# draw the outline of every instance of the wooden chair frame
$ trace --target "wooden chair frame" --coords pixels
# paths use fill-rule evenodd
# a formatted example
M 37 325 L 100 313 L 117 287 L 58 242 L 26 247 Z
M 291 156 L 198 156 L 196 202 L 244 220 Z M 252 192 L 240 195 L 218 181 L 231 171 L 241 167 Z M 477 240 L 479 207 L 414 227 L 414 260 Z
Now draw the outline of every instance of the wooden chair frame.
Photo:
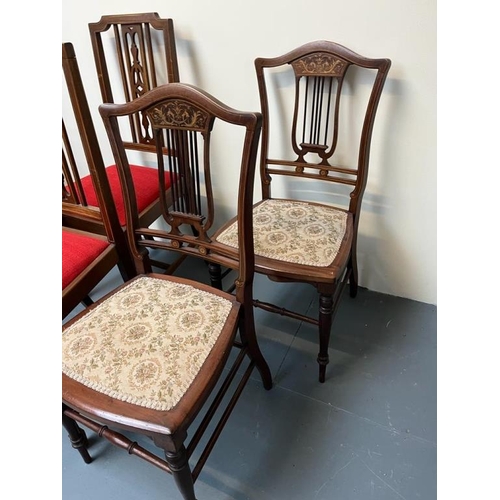
M 225 327 L 196 378 L 179 402 L 169 411 L 154 410 L 119 400 L 85 386 L 63 373 L 63 422 L 72 443 L 87 463 L 91 461 L 86 435 L 79 423 L 91 429 L 117 446 L 173 475 L 183 498 L 187 500 L 195 500 L 194 484 L 254 368 L 258 368 L 266 390 L 272 387 L 271 374 L 258 345 L 254 326 L 252 287 L 254 272 L 252 217 L 253 188 L 257 150 L 262 120 L 260 113 L 238 111 L 228 107 L 205 92 L 190 85 L 174 83 L 158 87 L 127 104 L 102 104 L 100 108 L 123 186 L 127 211 L 127 233 L 139 276 L 187 284 L 231 301 L 233 305 Z M 205 183 L 210 184 L 210 142 L 214 120 L 220 120 L 244 129 L 240 180 L 238 188 L 238 221 L 242 228 L 239 250 L 231 250 L 213 240 L 209 232 L 215 207 L 211 188 L 207 187 L 208 202 L 204 205 L 205 213 L 192 213 L 184 200 L 200 186 L 196 172 L 199 167 L 205 173 Z M 128 117 L 140 111 L 147 114 L 153 126 L 160 185 L 163 176 L 172 171 L 183 180 L 175 185 L 182 191 L 172 209 L 161 196 L 162 215 L 170 227 L 166 231 L 143 227 L 138 216 L 127 153 L 121 139 L 119 119 Z M 237 274 L 234 295 L 182 278 L 151 273 L 150 249 L 176 251 L 235 269 Z M 192 470 L 188 462 L 238 373 L 240 381 L 196 464 Z M 124 430 L 150 437 L 164 453 L 164 458 L 159 457 L 122 434 Z M 240 350 L 208 409 L 204 406 L 222 374 L 232 346 Z M 188 429 L 202 408 L 207 410 L 189 444 L 185 445 Z M 164 157 L 165 137 L 175 142 L 177 155 Z M 92 311 L 124 286 L 92 305 Z M 73 320 L 64 330 L 85 316 L 85 311 Z M 240 368 L 247 357 L 250 362 L 242 374 Z M 199 156 L 193 137 L 200 141 Z M 183 144 L 189 143 L 187 158 Z M 189 229 L 195 226 L 195 235 Z M 239 330 L 239 339 L 234 338 Z
M 115 96 L 119 90 L 123 93 L 124 102 L 129 102 L 158 86 L 160 73 L 164 70 L 167 82 L 179 82 L 179 73 L 173 19 L 161 17 L 155 12 L 103 15 L 99 21 L 88 25 L 97 75 L 103 103 L 115 103 Z M 128 118 L 130 137 L 123 137 L 126 150 L 140 152 L 150 152 L 155 151 L 151 127 L 147 117 L 137 114 Z M 141 219 L 143 224 L 149 226 L 159 219 L 161 212 L 159 200 L 157 199 L 142 212 Z M 174 272 L 185 258 L 182 257 L 173 262 L 156 260 L 153 265 L 170 273 Z M 105 36 L 109 36 L 114 39 L 113 47 L 107 47 Z M 114 73 L 110 67 L 114 62 L 118 67 L 118 74 Z M 167 192 L 168 199 L 172 204 L 172 187 Z M 158 52 L 160 57 L 155 58 Z
M 92 302 L 88 294 L 115 266 L 119 266 L 125 280 L 134 276 L 135 272 L 125 235 L 119 223 L 108 180 L 106 175 L 98 142 L 93 125 L 73 45 L 69 43 L 62 43 L 62 66 L 69 97 L 78 132 L 78 138 L 81 143 L 87 165 L 99 202 L 99 208 L 88 206 L 85 202 L 85 197 L 80 183 L 75 183 L 73 192 L 78 192 L 83 203 L 76 200 L 70 191 L 66 190 L 63 182 L 62 211 L 62 223 L 64 231 L 71 232 L 91 238 L 95 238 L 109 242 L 107 249 L 69 285 L 62 290 L 62 315 L 64 319 L 81 301 L 88 305 Z M 67 179 L 80 179 L 72 141 L 68 132 L 63 117 L 62 126 L 62 171 Z
M 312 284 L 319 293 L 319 317 L 311 317 L 273 304 L 255 300 L 255 306 L 268 311 L 317 325 L 319 332 L 319 380 L 323 383 L 329 358 L 328 349 L 333 319 L 340 302 L 345 285 L 349 282 L 351 297 L 356 296 L 358 284 L 357 251 L 357 237 L 361 204 L 367 181 L 371 139 L 377 108 L 391 63 L 387 58 L 374 59 L 361 56 L 349 49 L 331 41 L 314 41 L 301 46 L 281 56 L 272 58 L 256 58 L 255 64 L 263 121 L 260 169 L 262 201 L 255 205 L 256 209 L 264 200 L 273 200 L 271 189 L 273 177 L 316 180 L 332 186 L 339 185 L 352 187 L 347 208 L 342 210 L 347 213 L 346 230 L 337 254 L 330 265 L 318 266 L 266 257 L 256 252 L 256 272 L 265 275 L 275 282 L 298 282 Z M 336 165 L 334 154 L 340 138 L 339 125 L 339 109 L 345 77 L 352 66 L 375 72 L 374 78 L 363 119 L 357 154 L 357 166 Z M 290 151 L 296 157 L 269 157 L 270 134 L 270 106 L 266 75 L 267 70 L 281 67 L 292 68 L 295 92 L 290 142 Z M 222 287 L 221 275 L 214 271 L 211 276 L 213 286 Z M 217 238 L 231 225 L 233 221 L 218 230 Z M 310 206 L 323 204 L 304 199 Z

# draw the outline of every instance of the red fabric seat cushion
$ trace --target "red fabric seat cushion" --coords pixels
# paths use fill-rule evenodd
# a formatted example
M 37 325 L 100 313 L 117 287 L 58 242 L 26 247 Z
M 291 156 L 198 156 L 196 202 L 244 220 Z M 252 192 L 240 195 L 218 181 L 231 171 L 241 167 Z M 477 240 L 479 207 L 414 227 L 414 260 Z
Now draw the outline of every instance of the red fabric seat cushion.
M 66 288 L 69 284 L 109 246 L 109 242 L 99 239 L 63 230 L 62 231 L 62 289 Z
M 135 188 L 139 213 L 143 210 L 158 198 L 158 173 L 156 169 L 143 166 L 134 165 L 130 165 L 131 173 Z M 123 227 L 126 223 L 125 208 L 117 169 L 116 165 L 111 165 L 106 168 L 107 175 L 115 204 L 119 221 Z M 82 180 L 82 184 L 87 200 L 88 205 L 98 207 L 98 202 L 95 190 L 90 175 L 86 175 Z M 170 177 L 166 174 L 165 187 L 167 189 L 171 186 Z

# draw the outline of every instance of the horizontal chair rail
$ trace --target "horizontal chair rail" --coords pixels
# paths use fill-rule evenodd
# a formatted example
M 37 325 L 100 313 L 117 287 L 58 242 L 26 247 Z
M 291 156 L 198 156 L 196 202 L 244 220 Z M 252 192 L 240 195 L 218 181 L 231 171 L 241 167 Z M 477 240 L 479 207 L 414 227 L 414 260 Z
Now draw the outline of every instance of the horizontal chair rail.
M 254 307 L 259 308 L 271 313 L 277 314 L 306 322 L 316 326 L 319 326 L 319 320 L 315 318 L 289 310 L 283 307 L 280 307 L 274 304 L 254 299 L 253 302 Z M 333 299 L 335 306 L 335 312 L 337 309 L 340 301 L 338 300 L 348 282 L 351 272 L 350 270 L 347 270 L 340 284 L 336 289 Z
M 255 299 L 254 299 L 253 303 L 255 307 L 265 310 L 265 311 L 303 321 L 317 326 L 319 323 L 317 319 L 298 313 L 289 310 L 283 307 L 279 307 L 271 303 L 265 302 Z
M 316 174 L 306 173 L 302 172 L 288 171 L 268 168 L 267 171 L 268 174 L 272 174 L 296 177 L 314 179 L 319 179 L 334 182 L 341 184 L 356 186 L 356 181 L 351 179 L 347 179 L 335 176 L 331 176 L 327 173 L 323 175 L 321 170 Z M 315 168 L 320 168 L 318 167 L 312 167 Z
M 328 164 L 319 164 L 296 161 L 292 161 L 272 159 L 267 159 L 266 162 L 269 165 L 278 165 L 294 167 L 307 168 L 311 168 L 330 171 L 340 173 L 351 175 L 357 175 L 359 170 L 346 167 L 333 166 Z
M 127 451 L 130 455 L 134 455 L 170 474 L 173 473 L 166 461 L 118 432 L 112 430 L 106 425 L 102 425 L 70 408 L 65 408 L 64 414 L 95 432 L 99 436 L 104 438 L 114 445 Z M 187 455 L 189 459 L 203 436 L 233 381 L 248 352 L 247 347 L 235 340 L 234 347 L 239 349 L 240 351 L 229 372 L 225 378 L 214 400 L 206 412 L 202 421 L 187 448 Z M 255 366 L 255 362 L 251 361 L 242 376 L 239 383 L 216 425 L 205 447 L 192 471 L 193 482 L 195 482 L 218 439 L 244 388 Z
M 127 450 L 128 453 L 139 457 L 154 465 L 164 471 L 170 473 L 172 472 L 165 460 L 164 460 L 140 446 L 137 442 L 131 440 L 119 433 L 109 429 L 107 425 L 101 425 L 73 410 L 68 408 L 64 412 L 65 415 L 82 424 L 94 431 L 101 437 L 105 438 L 114 445 L 120 448 Z

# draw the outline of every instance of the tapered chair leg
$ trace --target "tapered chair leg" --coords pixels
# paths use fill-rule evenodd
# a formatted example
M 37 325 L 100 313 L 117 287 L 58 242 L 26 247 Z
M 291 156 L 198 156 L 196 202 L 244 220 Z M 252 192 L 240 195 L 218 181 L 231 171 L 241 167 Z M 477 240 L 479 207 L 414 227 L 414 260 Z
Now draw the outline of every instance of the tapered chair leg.
M 166 460 L 169 466 L 177 486 L 184 500 L 196 500 L 194 489 L 194 484 L 192 474 L 188 462 L 187 452 L 184 446 L 182 446 L 177 453 L 165 452 Z
M 329 362 L 328 350 L 333 316 L 333 296 L 331 295 L 320 294 L 319 305 L 319 345 L 320 347 L 317 359 L 319 366 L 319 383 L 325 383 L 326 367 Z
M 84 461 L 84 462 L 88 464 L 92 462 L 92 459 L 87 449 L 88 445 L 88 440 L 85 431 L 81 428 L 78 425 L 74 420 L 67 416 L 64 412 L 64 408 L 63 406 L 62 422 L 64 427 L 68 433 L 71 444 L 73 448 L 78 450 Z
M 255 362 L 255 364 L 261 376 L 264 388 L 267 390 L 271 389 L 273 384 L 270 369 L 262 354 L 260 350 L 252 349 L 253 342 L 249 342 L 249 348 L 252 358 Z
M 249 355 L 254 362 L 261 376 L 264 388 L 269 391 L 272 387 L 272 376 L 268 365 L 261 351 L 257 341 L 254 326 L 254 319 L 246 317 L 241 319 L 239 329 L 241 340 L 248 345 Z M 253 315 L 253 307 L 247 308 L 248 314 Z

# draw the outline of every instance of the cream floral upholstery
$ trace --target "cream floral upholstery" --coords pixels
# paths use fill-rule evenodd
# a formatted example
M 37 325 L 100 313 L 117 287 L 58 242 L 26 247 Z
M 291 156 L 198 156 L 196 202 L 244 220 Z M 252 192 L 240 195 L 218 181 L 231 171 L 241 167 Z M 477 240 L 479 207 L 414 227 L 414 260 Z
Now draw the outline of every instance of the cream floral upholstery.
M 274 199 L 269 199 L 256 206 L 253 213 L 254 233 L 254 248 L 257 255 L 282 261 L 320 267 L 327 266 L 331 264 L 337 254 L 346 230 L 347 212 L 335 208 L 320 206 L 304 202 Z M 238 226 L 235 222 L 218 236 L 217 241 L 237 249 L 238 243 Z
M 222 330 L 232 306 L 230 301 L 188 285 L 151 277 L 141 277 L 128 285 L 63 331 L 63 372 L 70 377 L 95 390 L 123 401 L 158 410 L 169 410 L 175 406 L 193 381 Z

